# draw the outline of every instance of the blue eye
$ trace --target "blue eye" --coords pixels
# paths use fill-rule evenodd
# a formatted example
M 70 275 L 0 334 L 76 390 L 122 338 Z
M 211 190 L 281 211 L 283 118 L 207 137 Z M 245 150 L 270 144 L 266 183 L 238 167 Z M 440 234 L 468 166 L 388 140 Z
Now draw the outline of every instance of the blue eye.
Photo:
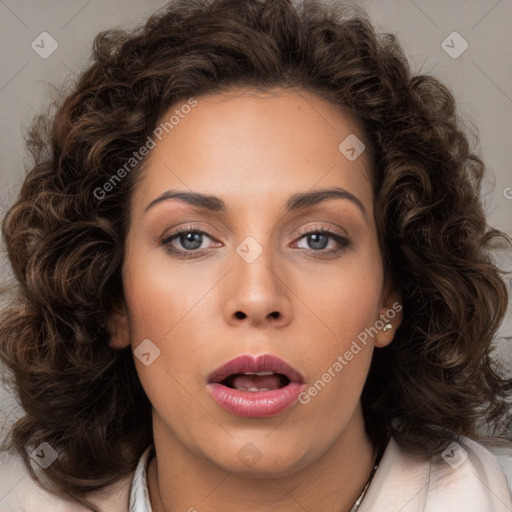
M 199 252 L 198 249 L 206 249 L 202 247 L 204 238 L 212 239 L 206 232 L 188 227 L 179 230 L 162 240 L 161 244 L 166 247 L 169 252 L 178 253 L 194 252 L 195 251 Z M 178 242 L 182 247 L 176 247 L 174 242 Z
M 350 245 L 350 241 L 347 239 L 337 234 L 327 230 L 321 229 L 315 229 L 310 231 L 304 232 L 297 242 L 298 244 L 302 240 L 306 240 L 306 244 L 310 247 L 301 247 L 299 244 L 299 248 L 325 254 L 333 254 L 339 252 Z M 330 241 L 332 242 L 330 247 L 328 247 Z
M 328 235 L 322 233 L 317 232 L 308 234 L 300 239 L 306 239 L 312 249 L 317 250 L 322 250 L 326 248 L 329 242 L 329 239 L 333 238 Z
M 193 250 L 197 249 L 201 247 L 202 243 L 203 234 L 198 232 L 190 232 L 188 233 L 180 233 L 177 238 L 185 249 L 189 250 Z

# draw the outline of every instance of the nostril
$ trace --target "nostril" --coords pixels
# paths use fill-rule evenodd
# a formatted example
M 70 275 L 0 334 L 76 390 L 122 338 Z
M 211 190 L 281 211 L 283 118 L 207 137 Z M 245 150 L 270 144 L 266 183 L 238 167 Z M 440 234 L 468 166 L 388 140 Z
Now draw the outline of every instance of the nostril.
M 235 311 L 235 317 L 238 319 L 243 319 L 247 317 L 247 315 L 241 311 L 237 311 L 236 313 Z M 280 313 L 278 311 L 274 311 L 270 313 L 269 313 L 268 317 L 269 316 L 276 319 L 280 317 Z

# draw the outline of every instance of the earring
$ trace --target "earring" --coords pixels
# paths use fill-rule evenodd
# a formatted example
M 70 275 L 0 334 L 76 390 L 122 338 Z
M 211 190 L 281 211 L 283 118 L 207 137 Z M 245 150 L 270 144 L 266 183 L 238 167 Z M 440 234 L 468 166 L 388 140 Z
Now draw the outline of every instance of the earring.
M 391 329 L 392 329 L 392 324 L 388 323 L 382 328 L 383 333 L 384 332 L 386 332 Z

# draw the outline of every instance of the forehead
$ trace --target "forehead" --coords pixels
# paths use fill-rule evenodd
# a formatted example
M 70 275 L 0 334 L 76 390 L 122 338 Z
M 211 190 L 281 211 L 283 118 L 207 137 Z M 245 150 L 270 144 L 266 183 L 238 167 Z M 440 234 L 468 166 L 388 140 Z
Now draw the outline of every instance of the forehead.
M 173 116 L 173 125 L 168 123 L 156 145 L 149 155 L 135 197 L 137 202 L 151 200 L 167 189 L 187 189 L 224 197 L 231 195 L 239 201 L 259 201 L 272 195 L 277 200 L 295 192 L 340 185 L 367 202 L 372 200 L 368 169 L 368 157 L 364 151 L 354 160 L 346 150 L 363 139 L 363 134 L 355 119 L 342 109 L 312 93 L 301 90 L 272 90 L 265 92 L 250 90 L 236 90 L 197 97 L 195 107 L 184 108 L 187 102 L 175 104 L 161 120 L 161 128 Z M 363 146 L 355 148 L 358 152 Z

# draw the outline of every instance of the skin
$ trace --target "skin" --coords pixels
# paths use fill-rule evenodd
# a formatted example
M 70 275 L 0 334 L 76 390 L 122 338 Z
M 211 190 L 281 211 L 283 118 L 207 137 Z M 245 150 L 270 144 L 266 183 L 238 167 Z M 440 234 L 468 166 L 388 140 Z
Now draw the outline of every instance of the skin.
M 160 349 L 160 356 L 147 366 L 135 358 L 138 374 L 153 407 L 154 438 L 157 456 L 150 463 L 148 481 L 153 511 L 248 512 L 265 510 L 300 511 L 348 511 L 364 488 L 377 454 L 365 432 L 360 399 L 374 348 L 389 344 L 402 318 L 398 313 L 391 322 L 393 329 L 379 333 L 307 404 L 298 403 L 276 417 L 243 419 L 224 410 L 209 396 L 207 376 L 220 365 L 241 354 L 275 354 L 303 373 L 308 389 L 350 348 L 352 342 L 398 299 L 385 277 L 378 243 L 366 154 L 350 162 L 337 147 L 351 133 L 364 138 L 356 122 L 340 109 L 306 91 L 277 89 L 267 93 L 245 90 L 198 97 L 198 104 L 152 149 L 132 197 L 123 271 L 125 306 L 113 317 L 113 348 L 136 347 L 147 338 Z M 337 186 L 347 190 L 363 204 L 365 213 L 350 199 L 329 199 L 301 210 L 286 213 L 285 204 L 292 194 Z M 211 212 L 175 199 L 161 201 L 144 211 L 151 202 L 170 189 L 214 195 L 226 202 L 226 212 Z M 162 242 L 178 228 L 207 231 L 195 253 L 183 238 L 172 241 L 173 253 Z M 249 235 L 258 242 L 263 252 L 250 264 L 237 254 L 236 248 Z M 333 237 L 315 241 L 299 231 L 326 229 L 349 240 L 349 246 L 340 246 Z M 249 441 L 262 457 L 250 468 L 237 455 Z M 193 257 L 180 257 L 188 248 Z M 340 247 L 339 252 L 326 254 L 329 249 Z

